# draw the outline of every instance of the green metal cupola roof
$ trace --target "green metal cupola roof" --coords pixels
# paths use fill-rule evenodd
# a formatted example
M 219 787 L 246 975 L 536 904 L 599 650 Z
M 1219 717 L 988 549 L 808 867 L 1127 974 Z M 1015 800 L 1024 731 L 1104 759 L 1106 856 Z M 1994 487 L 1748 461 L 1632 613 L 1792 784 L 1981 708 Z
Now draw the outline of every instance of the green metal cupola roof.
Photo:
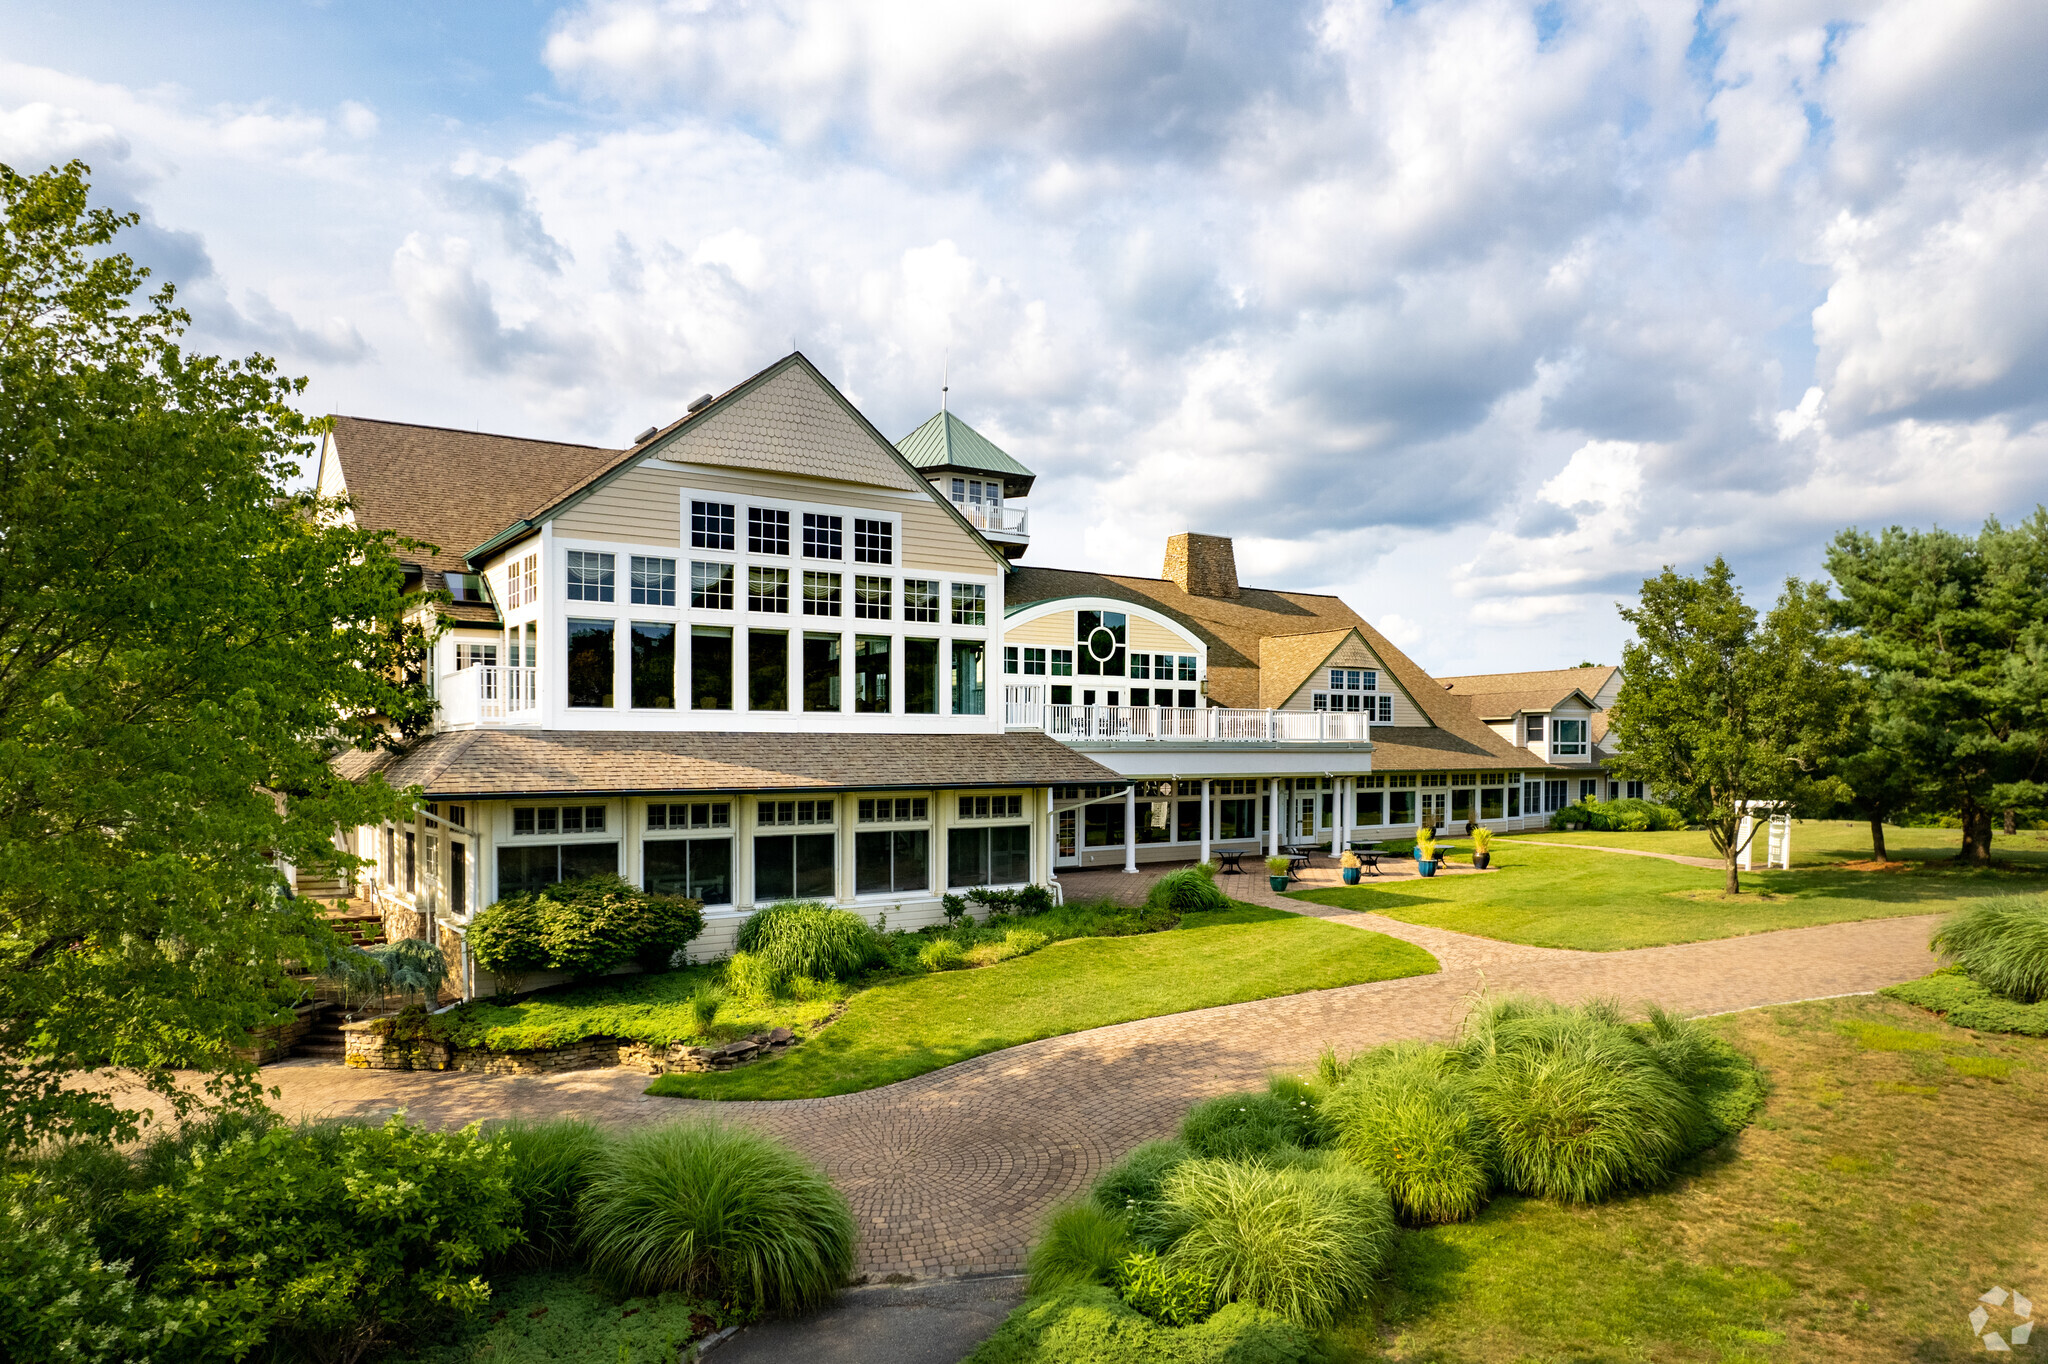
M 1035 474 L 951 412 L 942 410 L 897 442 L 897 448 L 907 461 L 928 477 L 944 473 L 961 473 L 971 475 L 997 475 L 1003 480 L 1005 497 L 1027 497 L 1035 478 Z

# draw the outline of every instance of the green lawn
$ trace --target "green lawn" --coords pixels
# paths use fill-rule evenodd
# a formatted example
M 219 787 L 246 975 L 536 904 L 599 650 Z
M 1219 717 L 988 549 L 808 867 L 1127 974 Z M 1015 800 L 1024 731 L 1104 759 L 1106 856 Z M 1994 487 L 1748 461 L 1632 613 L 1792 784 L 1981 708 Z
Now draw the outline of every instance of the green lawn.
M 1965 1320 L 1980 1294 L 1997 1284 L 2048 1300 L 2048 1166 L 2041 1161 L 2041 1132 L 2048 1127 L 2048 1040 L 1976 1038 L 1898 1003 L 1865 997 L 1760 1010 L 1713 1021 L 1714 1028 L 1761 1063 L 1775 1088 L 1756 1124 L 1706 1160 L 1698 1173 L 1667 1190 L 1581 1210 L 1503 1198 L 1470 1224 L 1404 1234 L 1377 1321 L 1342 1334 L 1338 1358 L 1463 1364 L 1551 1361 L 1946 1361 L 1985 1356 Z
M 1297 892 L 1294 898 L 1517 943 L 1605 951 L 1710 939 L 1832 922 L 1944 912 L 1973 897 L 2048 890 L 2048 877 L 2023 871 L 1921 868 L 1910 872 L 1792 871 L 1744 875 L 1743 888 L 1766 895 L 1720 899 L 1724 873 L 1643 857 L 1550 847 L 1518 838 L 1495 841 L 1492 875 L 1400 880 Z M 1685 835 L 1602 835 L 1645 840 Z
M 854 1092 L 909 1078 L 980 1054 L 1066 1033 L 1136 1019 L 1305 991 L 1435 972 L 1430 954 L 1390 937 L 1240 903 L 1225 911 L 1191 916 L 1178 929 L 1126 937 L 1086 937 L 1056 942 L 1032 955 L 988 967 L 881 981 L 855 995 L 842 1016 L 801 1047 L 768 1062 L 722 1074 L 669 1074 L 654 1079 L 649 1094 L 722 1099 L 790 1099 Z
M 1792 833 L 1794 867 L 1804 867 L 1870 859 L 1873 853 L 1868 822 L 1830 821 L 1795 821 Z M 1511 836 L 1515 841 L 1532 840 L 1587 844 L 1705 857 L 1717 857 L 1705 830 L 1637 833 L 1588 831 L 1535 833 Z M 1959 828 L 1906 828 L 1886 826 L 1887 853 L 1891 859 L 1921 862 L 1953 858 L 1961 844 Z M 2020 867 L 2048 870 L 2048 830 L 2023 830 L 2011 837 L 1995 832 L 1992 842 L 1993 859 Z M 1761 862 L 1763 849 L 1759 843 L 1755 860 Z

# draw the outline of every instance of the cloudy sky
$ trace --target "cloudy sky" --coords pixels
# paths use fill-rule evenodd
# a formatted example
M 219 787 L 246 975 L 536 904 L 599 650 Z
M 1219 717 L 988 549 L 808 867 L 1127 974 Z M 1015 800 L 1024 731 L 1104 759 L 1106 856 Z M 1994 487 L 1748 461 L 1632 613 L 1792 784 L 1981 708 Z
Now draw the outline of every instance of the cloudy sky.
M 0 159 L 21 170 L 82 156 L 106 199 L 144 215 L 131 249 L 184 290 L 204 346 L 268 352 L 310 377 L 313 409 L 613 444 L 801 348 L 892 438 L 931 414 L 949 358 L 953 409 L 1039 472 L 1030 562 L 1155 574 L 1170 531 L 1232 533 L 1247 582 L 1338 592 L 1440 672 L 1612 662 L 1626 633 L 1613 608 L 1648 573 L 1725 553 L 1757 596 L 1818 566 L 1820 546 L 1842 524 L 1974 524 L 2048 501 L 2048 10 L 2039 0 L 1721 0 L 1710 4 L 1471 0 L 878 3 L 856 0 L 624 0 L 310 4 L 281 0 L 67 4 L 0 4 Z

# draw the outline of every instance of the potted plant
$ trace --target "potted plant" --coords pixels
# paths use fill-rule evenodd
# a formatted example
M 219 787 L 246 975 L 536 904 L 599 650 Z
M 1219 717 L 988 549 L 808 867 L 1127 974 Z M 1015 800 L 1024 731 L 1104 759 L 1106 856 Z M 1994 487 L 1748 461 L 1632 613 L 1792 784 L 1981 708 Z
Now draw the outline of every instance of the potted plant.
M 1474 849 L 1472 862 L 1475 869 L 1486 870 L 1490 863 L 1490 845 L 1493 839 L 1493 831 L 1482 825 L 1473 830 L 1472 834 L 1474 845 Z
M 1343 883 L 1347 885 L 1356 885 L 1359 881 L 1362 862 L 1355 852 L 1347 850 L 1341 857 L 1340 862 Z
M 1291 859 L 1285 856 L 1276 855 L 1266 859 L 1266 864 L 1269 874 L 1269 885 L 1274 892 L 1285 892 L 1289 883 L 1289 874 L 1291 866 Z
M 1434 842 L 1425 835 L 1416 842 L 1414 852 L 1417 864 L 1418 873 L 1425 877 L 1434 877 L 1438 867 L 1438 850 Z

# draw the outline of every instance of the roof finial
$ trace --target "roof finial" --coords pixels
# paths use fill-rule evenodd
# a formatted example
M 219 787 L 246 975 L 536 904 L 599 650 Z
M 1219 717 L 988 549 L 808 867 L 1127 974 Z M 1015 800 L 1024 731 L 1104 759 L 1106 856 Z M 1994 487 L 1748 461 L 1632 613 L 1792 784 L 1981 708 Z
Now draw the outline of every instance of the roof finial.
M 942 371 L 942 414 L 948 411 L 948 403 L 950 359 L 950 345 L 946 348 Z

